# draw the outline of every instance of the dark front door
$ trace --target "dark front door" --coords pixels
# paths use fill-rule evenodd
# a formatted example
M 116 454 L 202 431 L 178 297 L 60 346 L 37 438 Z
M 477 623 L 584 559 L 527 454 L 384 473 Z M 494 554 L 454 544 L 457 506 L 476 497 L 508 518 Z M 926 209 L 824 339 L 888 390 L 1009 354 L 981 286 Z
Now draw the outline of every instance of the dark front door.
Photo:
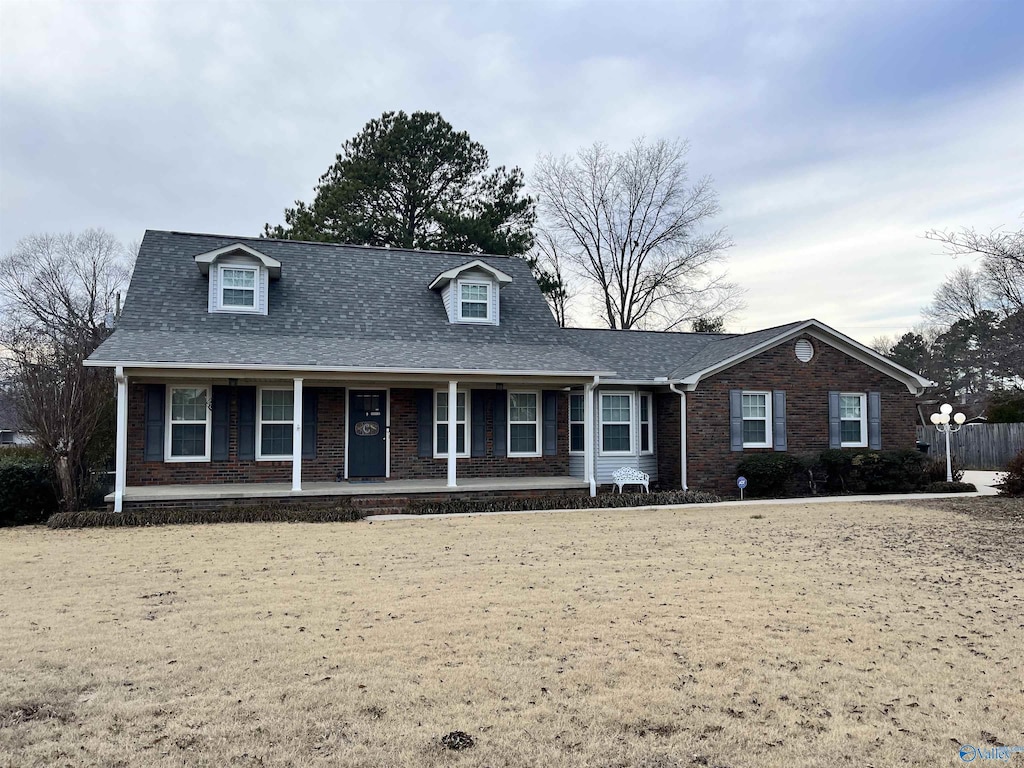
M 386 426 L 387 394 L 386 390 L 351 390 L 349 397 L 348 474 L 350 478 L 373 477 L 384 477 L 386 473 Z

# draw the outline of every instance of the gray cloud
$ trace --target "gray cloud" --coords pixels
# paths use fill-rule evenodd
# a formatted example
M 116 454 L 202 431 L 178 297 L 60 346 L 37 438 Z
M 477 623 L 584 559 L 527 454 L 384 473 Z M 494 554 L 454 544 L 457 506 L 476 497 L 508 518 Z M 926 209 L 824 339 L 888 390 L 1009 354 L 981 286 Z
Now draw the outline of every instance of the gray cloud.
M 884 6 L 807 3 L 670 4 L 514 3 L 43 3 L 4 2 L 0 17 L 0 249 L 6 252 L 25 234 L 103 226 L 128 242 L 149 227 L 253 235 L 297 198 L 306 199 L 344 140 L 385 109 L 435 110 L 488 147 L 493 163 L 523 166 L 528 174 L 539 152 L 563 153 L 600 139 L 618 147 L 639 135 L 691 138 L 692 172 L 713 174 L 723 200 L 722 218 L 736 240 L 730 271 L 749 290 L 747 311 L 732 325 L 740 330 L 813 315 L 863 340 L 910 325 L 951 262 L 919 237 L 932 226 L 1013 224 L 1024 208 L 1023 67 L 998 62 L 967 80 L 921 81 L 917 98 L 896 100 L 883 81 L 854 86 L 857 38 Z M 919 55 L 925 28 L 907 55 Z

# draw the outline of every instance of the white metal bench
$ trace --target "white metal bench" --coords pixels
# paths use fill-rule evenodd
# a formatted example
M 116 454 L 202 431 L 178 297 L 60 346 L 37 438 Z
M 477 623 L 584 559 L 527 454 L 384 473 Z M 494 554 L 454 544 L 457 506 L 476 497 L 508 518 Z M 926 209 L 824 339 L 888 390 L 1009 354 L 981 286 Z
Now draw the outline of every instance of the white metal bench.
M 634 467 L 622 467 L 614 472 L 612 476 L 613 482 L 616 486 L 619 493 L 623 493 L 623 486 L 628 485 L 642 485 L 645 492 L 649 492 L 650 475 Z

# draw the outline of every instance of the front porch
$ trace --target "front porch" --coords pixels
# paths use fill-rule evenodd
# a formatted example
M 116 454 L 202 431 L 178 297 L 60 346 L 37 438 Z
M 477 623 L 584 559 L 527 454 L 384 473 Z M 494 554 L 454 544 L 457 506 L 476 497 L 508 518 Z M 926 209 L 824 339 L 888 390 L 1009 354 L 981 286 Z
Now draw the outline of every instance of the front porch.
M 457 488 L 448 486 L 447 479 L 423 479 L 389 480 L 370 482 L 305 482 L 300 490 L 294 490 L 290 483 L 255 483 L 185 484 L 125 487 L 123 502 L 131 505 L 148 504 L 166 504 L 179 502 L 310 498 L 308 497 L 361 497 L 378 496 L 401 497 L 440 494 L 448 495 L 503 494 L 516 495 L 534 492 L 573 491 L 589 494 L 589 482 L 578 478 L 565 476 L 549 477 L 460 478 Z M 107 503 L 115 503 L 115 496 L 112 492 L 104 498 Z

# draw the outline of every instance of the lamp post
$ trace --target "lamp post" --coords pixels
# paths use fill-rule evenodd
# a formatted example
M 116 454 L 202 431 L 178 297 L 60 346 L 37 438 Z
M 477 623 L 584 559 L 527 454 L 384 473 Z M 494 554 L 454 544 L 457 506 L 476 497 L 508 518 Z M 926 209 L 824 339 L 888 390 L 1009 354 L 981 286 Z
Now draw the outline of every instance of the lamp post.
M 947 482 L 952 482 L 953 478 L 952 473 L 950 447 L 950 433 L 959 431 L 966 419 L 965 415 L 959 412 L 951 416 L 953 409 L 950 404 L 943 404 L 938 413 L 934 413 L 929 417 L 937 431 L 945 435 Z

